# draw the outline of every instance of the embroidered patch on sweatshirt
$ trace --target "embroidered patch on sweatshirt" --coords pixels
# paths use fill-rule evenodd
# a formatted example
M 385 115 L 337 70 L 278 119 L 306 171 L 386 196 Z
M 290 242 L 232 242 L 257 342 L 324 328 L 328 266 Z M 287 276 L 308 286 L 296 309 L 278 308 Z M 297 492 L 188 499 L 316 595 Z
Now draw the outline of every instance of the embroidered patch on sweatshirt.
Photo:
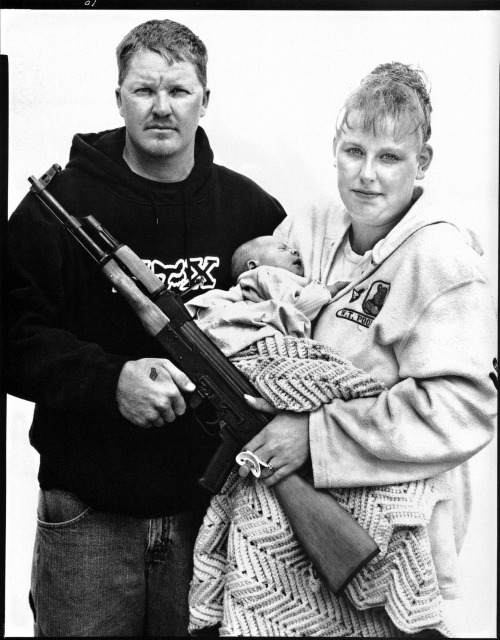
M 344 308 L 337 311 L 336 314 L 337 317 L 349 320 L 367 328 L 370 327 L 374 319 L 352 309 Z
M 383 306 L 390 290 L 390 284 L 383 281 L 374 281 L 370 287 L 366 295 L 362 304 L 362 309 L 364 313 L 348 308 L 344 308 L 337 311 L 336 316 L 353 322 L 357 324 L 368 328 L 379 313 Z M 364 291 L 364 289 L 353 289 L 352 295 L 350 301 L 351 304 L 356 301 Z
M 351 298 L 349 302 L 351 303 L 356 301 L 361 295 L 363 293 L 365 289 L 363 288 L 358 289 L 354 288 L 353 287 Z
M 390 284 L 383 281 L 374 281 L 372 284 L 363 302 L 362 307 L 364 312 L 369 315 L 375 317 L 378 315 L 388 295 L 390 288 Z

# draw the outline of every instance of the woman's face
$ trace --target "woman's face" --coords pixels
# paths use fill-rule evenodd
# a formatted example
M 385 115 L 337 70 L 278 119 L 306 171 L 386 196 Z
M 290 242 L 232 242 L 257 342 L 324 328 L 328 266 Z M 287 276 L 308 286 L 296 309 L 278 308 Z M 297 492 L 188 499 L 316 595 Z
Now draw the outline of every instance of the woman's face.
M 421 145 L 419 131 L 405 139 L 396 141 L 392 132 L 394 128 L 388 120 L 384 131 L 364 132 L 361 128 L 359 114 L 353 113 L 349 119 L 350 128 L 346 128 L 335 141 L 334 152 L 338 176 L 338 186 L 341 197 L 352 218 L 363 225 L 375 227 L 394 226 L 410 207 L 415 181 L 423 178 L 432 157 L 432 149 L 427 145 Z

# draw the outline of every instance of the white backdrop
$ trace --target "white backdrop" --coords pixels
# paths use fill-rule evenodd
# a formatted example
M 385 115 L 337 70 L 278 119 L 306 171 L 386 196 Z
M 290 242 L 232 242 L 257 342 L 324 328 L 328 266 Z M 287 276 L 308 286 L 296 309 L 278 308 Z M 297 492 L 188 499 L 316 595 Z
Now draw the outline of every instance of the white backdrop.
M 434 160 L 424 184 L 453 219 L 473 228 L 482 239 L 495 293 L 497 285 L 498 185 L 498 79 L 500 12 L 127 11 L 70 11 L 2 10 L 1 15 L 1 52 L 9 56 L 10 90 L 9 211 L 13 210 L 28 189 L 27 176 L 42 174 L 52 163 L 66 164 L 73 133 L 104 130 L 122 125 L 113 99 L 117 76 L 114 49 L 122 37 L 135 25 L 152 18 L 169 18 L 185 23 L 206 43 L 209 53 L 208 84 L 212 91 L 208 113 L 201 123 L 208 134 L 218 162 L 250 176 L 279 199 L 290 214 L 335 192 L 331 147 L 336 116 L 349 90 L 377 64 L 395 60 L 420 65 L 432 82 Z M 36 523 L 37 455 L 27 441 L 33 405 L 8 397 L 7 454 L 6 606 L 5 635 L 10 637 L 32 635 L 32 621 L 28 603 L 30 564 Z M 464 595 L 456 613 L 460 637 L 496 637 L 496 446 L 490 445 L 472 460 L 475 506 L 460 564 Z

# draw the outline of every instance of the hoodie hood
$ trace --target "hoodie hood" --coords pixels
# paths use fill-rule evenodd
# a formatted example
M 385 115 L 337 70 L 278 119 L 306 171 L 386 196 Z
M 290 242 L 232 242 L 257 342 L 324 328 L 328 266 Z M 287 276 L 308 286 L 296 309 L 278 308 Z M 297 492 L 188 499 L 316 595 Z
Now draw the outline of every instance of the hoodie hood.
M 461 234 L 468 245 L 480 256 L 484 253 L 477 236 L 470 230 L 435 213 L 441 208 L 435 207 L 434 203 L 423 196 L 424 192 L 423 187 L 416 187 L 414 191 L 414 203 L 408 212 L 392 230 L 373 247 L 371 259 L 373 267 L 381 264 L 391 255 L 407 240 L 414 234 L 426 226 L 438 224 L 449 224 L 455 227 Z M 330 264 L 334 254 L 340 245 L 341 241 L 351 224 L 351 220 L 346 208 L 342 204 L 339 216 L 331 216 L 328 227 L 327 236 L 334 238 L 329 252 L 325 252 L 323 259 L 324 268 Z
M 373 249 L 372 255 L 372 259 L 375 264 L 381 264 L 384 260 L 401 246 L 401 244 L 422 228 L 430 225 L 444 223 L 450 224 L 456 228 L 461 234 L 468 245 L 472 247 L 479 255 L 483 255 L 483 250 L 479 243 L 478 238 L 469 230 L 440 216 L 436 216 L 436 208 L 433 203 L 426 198 L 422 198 L 424 191 L 422 187 L 416 187 L 414 191 L 414 204 L 408 212 L 396 226 L 390 231 L 388 235 L 377 243 Z
M 126 133 L 125 127 L 96 133 L 76 134 L 73 138 L 69 161 L 66 168 L 80 171 L 105 183 L 106 187 L 119 196 L 132 201 L 151 202 L 153 189 L 155 200 L 160 204 L 169 203 L 173 204 L 181 203 L 184 198 L 189 202 L 202 201 L 206 195 L 213 169 L 213 153 L 204 130 L 198 126 L 195 139 L 195 164 L 190 174 L 184 181 L 173 183 L 156 182 L 139 176 L 130 169 L 122 157 Z

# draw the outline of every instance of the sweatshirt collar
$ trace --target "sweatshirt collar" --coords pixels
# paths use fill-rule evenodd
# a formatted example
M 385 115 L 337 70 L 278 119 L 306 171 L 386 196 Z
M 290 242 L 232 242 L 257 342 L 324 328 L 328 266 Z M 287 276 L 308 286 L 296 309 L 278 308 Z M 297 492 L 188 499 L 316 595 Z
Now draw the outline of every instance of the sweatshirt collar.
M 382 263 L 393 253 L 411 236 L 419 230 L 426 226 L 442 223 L 451 224 L 457 228 L 467 242 L 479 255 L 483 255 L 483 250 L 478 238 L 473 231 L 447 219 L 443 216 L 436 214 L 436 210 L 440 210 L 425 193 L 423 188 L 419 186 L 414 189 L 414 203 L 407 213 L 397 225 L 383 238 L 376 243 L 372 250 L 371 260 L 374 267 Z M 340 218 L 332 222 L 335 226 L 335 231 L 328 234 L 336 239 L 335 246 L 332 245 L 329 255 L 324 258 L 330 261 L 351 224 L 350 217 L 346 208 L 342 207 Z
M 476 235 L 471 231 L 437 213 L 442 208 L 436 206 L 427 195 L 424 196 L 424 189 L 420 186 L 415 188 L 414 193 L 414 203 L 407 213 L 397 225 L 391 230 L 387 236 L 379 241 L 374 247 L 372 251 L 372 262 L 375 266 L 380 264 L 403 244 L 408 238 L 421 229 L 427 226 L 443 223 L 454 225 L 462 235 L 467 243 L 480 255 L 484 253 Z

